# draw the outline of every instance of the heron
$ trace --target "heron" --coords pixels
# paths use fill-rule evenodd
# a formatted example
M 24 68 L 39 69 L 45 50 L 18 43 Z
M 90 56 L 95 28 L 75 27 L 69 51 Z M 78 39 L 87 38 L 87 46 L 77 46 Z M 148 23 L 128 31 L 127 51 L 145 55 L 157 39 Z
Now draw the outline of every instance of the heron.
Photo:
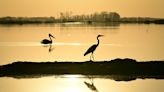
M 88 55 L 87 54 L 91 53 L 90 57 L 90 61 L 92 61 L 91 58 L 91 56 L 94 61 L 94 59 L 93 54 L 97 47 L 98 47 L 99 43 L 99 37 L 105 36 L 103 35 L 98 35 L 97 38 L 97 44 L 92 45 L 85 53 L 84 56 Z
M 46 39 L 44 39 L 40 42 L 43 44 L 52 44 L 52 40 L 51 37 L 55 38 L 53 35 L 49 34 L 49 36 L 50 40 Z

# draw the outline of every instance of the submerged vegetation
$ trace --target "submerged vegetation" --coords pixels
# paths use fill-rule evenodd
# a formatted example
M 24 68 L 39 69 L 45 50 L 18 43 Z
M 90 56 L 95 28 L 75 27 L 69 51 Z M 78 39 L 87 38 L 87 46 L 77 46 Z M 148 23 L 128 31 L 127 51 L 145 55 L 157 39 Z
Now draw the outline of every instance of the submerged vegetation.
M 74 22 L 79 22 L 91 24 L 94 22 L 111 23 L 109 22 L 120 23 L 144 23 L 148 24 L 151 23 L 160 24 L 164 24 L 164 19 L 158 18 L 141 17 L 120 17 L 120 15 L 116 12 L 106 12 L 105 10 L 105 12 L 89 14 L 87 15 L 72 15 L 72 13 L 70 12 L 60 13 L 60 16 L 58 18 L 52 17 L 10 17 L 12 16 L 2 17 L 0 19 L 0 24 L 32 24 L 49 23 L 57 23 Z

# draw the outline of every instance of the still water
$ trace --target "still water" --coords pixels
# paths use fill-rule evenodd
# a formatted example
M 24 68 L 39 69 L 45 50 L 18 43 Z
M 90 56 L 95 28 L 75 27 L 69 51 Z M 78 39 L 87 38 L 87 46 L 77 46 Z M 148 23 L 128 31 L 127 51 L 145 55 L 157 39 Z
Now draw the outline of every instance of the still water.
M 101 76 L 93 78 L 92 81 L 89 77 L 81 75 L 63 75 L 59 76 L 53 76 L 37 78 L 24 78 L 20 79 L 14 78 L 0 78 L 0 91 L 3 92 L 163 92 L 164 88 L 163 89 L 164 84 L 164 80 L 147 79 L 143 80 L 144 79 L 139 79 L 131 81 L 116 81 L 110 78 L 106 77 L 101 77 Z M 87 84 L 91 85 L 93 86 L 87 86 Z
M 118 58 L 131 58 L 135 59 L 139 61 L 158 60 L 164 60 L 164 25 L 158 25 L 152 24 L 148 25 L 142 24 L 130 24 L 102 25 L 90 25 L 75 23 L 77 24 L 67 24 L 27 25 L 0 25 L 0 65 L 11 63 L 17 61 L 31 61 L 35 62 L 56 61 L 77 61 L 75 62 L 85 61 L 89 60 L 89 55 L 84 57 L 83 55 L 88 48 L 88 47 L 97 42 L 96 38 L 99 33 L 105 36 L 100 39 L 100 45 L 96 50 L 94 55 L 96 61 L 107 60 Z M 87 76 L 81 75 L 63 75 L 59 76 L 52 75 L 54 76 L 50 76 L 35 78 L 20 78 L 0 77 L 0 91 L 3 92 L 163 92 L 164 80 L 158 79 L 138 79 L 131 81 L 116 81 L 110 77 L 106 77 L 102 76 L 91 78 Z M 45 38 L 49 39 L 48 36 L 49 32 L 55 37 L 54 42 L 52 45 L 43 46 L 40 41 Z
M 36 61 L 34 62 L 41 61 L 85 61 L 89 60 L 90 56 L 83 56 L 85 52 L 92 44 L 97 43 L 96 37 L 99 33 L 105 36 L 100 38 L 100 44 L 96 50 L 94 56 L 96 61 L 105 60 L 109 60 L 117 58 L 131 58 L 135 59 L 139 61 L 156 60 L 164 60 L 164 40 L 163 42 L 164 36 L 164 25 L 158 25 L 152 24 L 148 25 L 142 24 L 129 24 L 107 25 L 97 25 L 75 24 L 51 24 L 44 25 L 0 25 L 0 65 L 9 63 L 17 61 Z M 44 46 L 39 42 L 45 38 L 49 39 L 48 34 L 51 33 L 55 37 L 54 42 L 51 46 Z

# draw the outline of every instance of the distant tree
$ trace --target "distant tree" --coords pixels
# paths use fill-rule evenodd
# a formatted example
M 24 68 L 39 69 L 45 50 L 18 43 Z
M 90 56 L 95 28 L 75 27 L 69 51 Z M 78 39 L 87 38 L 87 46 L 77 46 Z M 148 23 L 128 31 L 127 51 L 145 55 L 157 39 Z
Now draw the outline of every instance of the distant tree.
M 62 22 L 66 22 L 72 20 L 72 12 L 63 12 L 65 13 L 61 12 L 60 15 L 60 19 Z
M 91 17 L 92 22 L 93 21 L 102 22 L 116 22 L 120 21 L 120 15 L 118 13 L 114 12 L 108 12 L 104 11 L 100 13 L 95 13 L 90 15 Z
M 118 13 L 114 12 L 110 12 L 107 19 L 105 20 L 112 22 L 119 22 L 120 20 L 120 15 Z

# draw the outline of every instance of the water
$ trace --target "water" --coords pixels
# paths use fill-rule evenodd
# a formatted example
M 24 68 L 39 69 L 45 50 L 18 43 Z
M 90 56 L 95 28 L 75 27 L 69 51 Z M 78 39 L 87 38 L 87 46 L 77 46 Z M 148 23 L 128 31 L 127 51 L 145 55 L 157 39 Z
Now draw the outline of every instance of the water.
M 79 62 L 89 60 L 89 55 L 84 57 L 83 55 L 85 52 L 92 44 L 97 42 L 96 38 L 98 34 L 102 34 L 105 36 L 100 39 L 100 46 L 96 50 L 94 55 L 96 61 L 103 60 L 109 60 L 117 58 L 132 58 L 140 61 L 157 60 L 164 60 L 164 26 L 152 24 L 148 25 L 142 24 L 130 24 L 102 25 L 90 25 L 82 24 L 76 23 L 78 24 L 62 24 L 24 25 L 0 25 L 0 65 L 11 63 L 17 61 L 31 61 L 35 62 L 56 61 L 75 61 Z M 110 76 L 98 76 L 91 78 L 87 76 L 83 75 L 53 75 L 49 76 L 35 78 L 20 78 L 0 77 L 0 91 L 5 92 L 163 92 L 164 80 L 160 79 L 156 80 L 157 79 L 139 79 L 128 81 L 116 81 Z M 43 46 L 40 42 L 42 39 L 47 38 L 49 33 L 53 34 L 55 36 L 54 43 L 50 46 Z M 93 90 L 87 86 L 84 82 L 91 84 L 93 81 L 95 89 L 97 90 Z
M 100 77 L 95 77 L 91 80 L 88 76 L 78 75 L 60 75 L 62 76 L 56 75 L 57 76 L 53 75 L 55 76 L 50 76 L 38 78 L 25 78 L 19 79 L 13 78 L 9 78 L 3 77 L 5 78 L 0 78 L 1 84 L 0 82 L 0 87 L 2 92 L 163 92 L 164 88 L 163 89 L 164 80 L 147 79 L 145 80 L 139 79 L 131 81 L 117 81 L 110 79 L 110 76 L 106 77 L 98 76 Z M 95 90 L 94 90 L 90 87 L 87 86 L 84 82 L 91 84 L 93 83 Z
M 100 46 L 96 50 L 94 55 L 96 61 L 105 60 L 109 60 L 117 58 L 132 58 L 140 61 L 155 60 L 164 60 L 164 40 L 163 42 L 164 36 L 164 25 L 158 25 L 152 24 L 148 25 L 142 24 L 129 24 L 107 25 L 91 25 L 81 24 L 75 23 L 77 24 L 50 24 L 44 25 L 46 24 L 40 25 L 0 25 L 0 65 L 9 63 L 17 61 L 35 61 L 33 62 L 42 61 L 84 61 L 89 60 L 89 55 L 84 57 L 83 55 L 88 48 L 93 44 L 97 42 L 96 38 L 98 34 L 102 34 L 105 36 L 100 39 Z M 51 47 L 49 46 L 44 46 L 39 42 L 45 38 L 49 39 L 48 36 L 49 32 L 55 36 L 54 42 Z

